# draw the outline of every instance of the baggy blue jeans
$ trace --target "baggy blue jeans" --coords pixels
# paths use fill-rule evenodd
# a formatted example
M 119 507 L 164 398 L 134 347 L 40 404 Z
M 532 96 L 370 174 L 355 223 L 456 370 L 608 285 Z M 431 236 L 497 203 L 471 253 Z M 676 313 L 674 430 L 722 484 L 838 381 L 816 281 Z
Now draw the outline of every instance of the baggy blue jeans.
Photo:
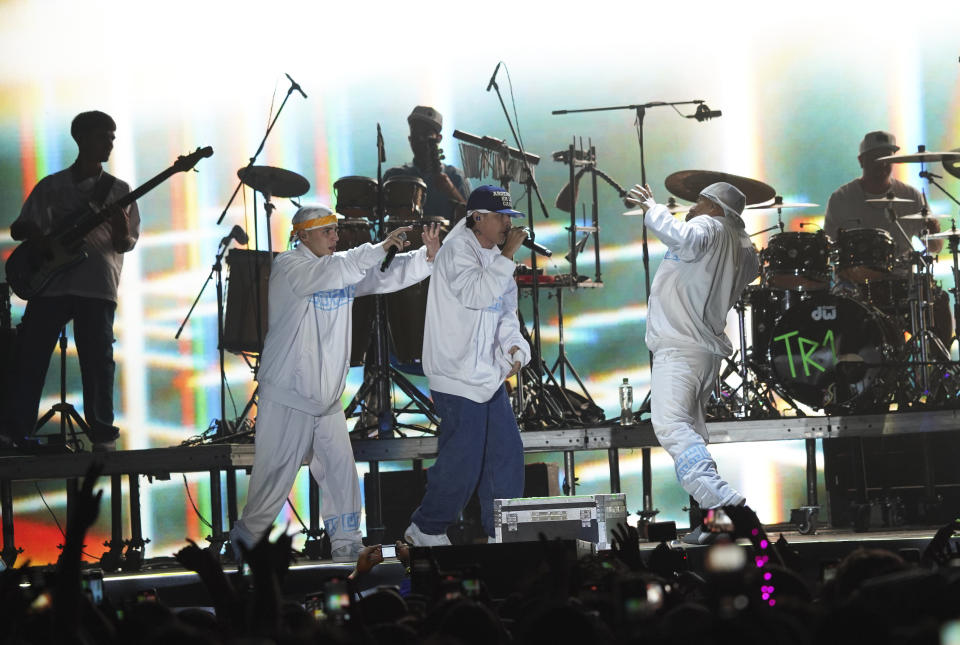
M 494 537 L 493 500 L 499 498 L 516 498 L 522 496 L 524 485 L 524 459 L 522 442 L 504 385 L 487 403 L 477 403 L 461 396 L 432 391 L 433 401 L 441 420 L 438 432 L 438 459 L 427 471 L 427 487 L 423 500 L 411 519 L 425 534 L 442 534 L 455 521 L 475 490 L 480 501 L 482 526 L 488 536 Z

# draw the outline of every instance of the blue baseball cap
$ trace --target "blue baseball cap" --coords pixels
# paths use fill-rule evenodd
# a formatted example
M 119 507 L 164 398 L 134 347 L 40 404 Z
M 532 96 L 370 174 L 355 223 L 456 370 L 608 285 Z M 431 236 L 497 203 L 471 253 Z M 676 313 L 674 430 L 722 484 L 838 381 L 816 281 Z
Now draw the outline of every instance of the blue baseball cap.
M 473 190 L 468 199 L 466 207 L 468 211 L 483 211 L 494 212 L 502 214 L 507 214 L 513 217 L 524 217 L 523 213 L 512 209 L 512 200 L 508 191 L 498 186 L 490 185 L 484 185 Z

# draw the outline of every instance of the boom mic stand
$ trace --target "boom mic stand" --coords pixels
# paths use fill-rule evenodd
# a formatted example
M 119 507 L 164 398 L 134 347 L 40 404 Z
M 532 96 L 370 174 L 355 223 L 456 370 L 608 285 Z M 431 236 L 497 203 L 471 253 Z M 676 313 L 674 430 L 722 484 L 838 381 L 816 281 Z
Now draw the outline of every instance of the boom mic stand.
M 647 185 L 645 161 L 643 126 L 646 112 L 648 108 L 669 106 L 676 110 L 678 105 L 698 105 L 694 115 L 680 115 L 689 118 L 694 118 L 701 121 L 721 115 L 719 111 L 714 114 L 706 105 L 704 100 L 689 100 L 691 101 L 667 102 L 658 101 L 638 104 L 592 108 L 556 110 L 552 111 L 554 115 L 617 110 L 630 110 L 636 113 L 636 127 L 640 152 L 641 172 L 641 184 Z M 652 508 L 652 480 L 650 476 L 652 465 L 649 448 L 642 448 L 643 484 L 643 509 L 640 514 L 645 523 L 659 512 Z M 645 295 L 645 303 L 649 303 L 651 280 L 650 274 L 647 227 L 642 217 L 642 260 L 644 271 Z M 637 413 L 637 417 L 650 410 L 650 391 L 648 390 Z M 648 350 L 651 369 L 653 362 L 652 352 Z
M 496 80 L 496 76 L 501 63 L 498 64 L 486 89 L 489 93 L 491 88 L 495 90 L 509 128 L 519 152 L 519 156 L 528 188 L 528 227 L 531 233 L 531 240 L 535 236 L 534 227 L 531 188 L 536 197 L 544 217 L 549 219 L 549 214 L 525 150 L 513 124 Z M 539 304 L 539 280 L 536 253 L 531 250 L 531 286 L 533 321 L 533 332 L 532 361 L 535 366 L 535 374 L 538 385 L 538 395 L 544 396 L 542 381 L 543 375 L 541 367 L 542 361 Z

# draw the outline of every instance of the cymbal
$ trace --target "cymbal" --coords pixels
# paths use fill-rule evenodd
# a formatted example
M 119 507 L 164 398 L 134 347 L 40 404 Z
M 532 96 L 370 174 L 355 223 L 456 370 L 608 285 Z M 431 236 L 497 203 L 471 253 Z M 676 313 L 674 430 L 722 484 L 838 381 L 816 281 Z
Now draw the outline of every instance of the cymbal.
M 891 163 L 928 163 L 960 160 L 960 152 L 953 151 L 947 152 L 924 151 L 910 154 L 892 155 L 878 158 L 877 161 L 885 161 Z
M 665 205 L 670 213 L 675 214 L 689 211 L 692 206 L 679 204 L 674 197 L 671 196 Z
M 946 172 L 957 178 L 960 178 L 960 160 L 944 160 L 942 164 Z M 960 148 L 955 148 L 952 152 L 960 153 Z
M 937 233 L 933 233 L 926 236 L 925 239 L 947 239 L 951 237 L 956 237 L 960 238 L 960 229 L 953 228 Z
M 308 180 L 295 172 L 276 167 L 264 166 L 252 166 L 239 169 L 237 173 L 243 183 L 260 192 L 270 196 L 284 198 L 301 196 L 309 190 L 310 184 Z
M 869 199 L 865 200 L 865 203 L 872 204 L 880 204 L 884 205 L 895 204 L 916 204 L 917 200 L 896 197 L 891 194 L 890 196 L 881 198 Z
M 775 189 L 761 181 L 717 171 L 701 170 L 684 170 L 675 172 L 668 176 L 665 181 L 665 185 L 668 191 L 677 197 L 687 201 L 694 202 L 698 200 L 700 192 L 709 185 L 720 181 L 729 183 L 745 194 L 747 204 L 757 204 L 770 201 L 776 194 Z
M 900 216 L 896 219 L 903 220 L 912 220 L 935 219 L 949 219 L 953 216 L 949 215 L 930 214 L 918 213 L 911 214 Z
M 691 206 L 682 205 L 677 202 L 675 198 L 671 196 L 665 205 L 668 210 L 671 214 L 683 213 L 690 210 Z M 630 210 L 621 214 L 624 216 L 641 216 L 645 213 L 641 207 L 636 209 Z
M 775 210 L 785 208 L 803 208 L 818 207 L 820 204 L 812 203 L 784 202 L 782 196 L 776 195 L 773 202 L 757 204 L 745 207 L 749 209 L 762 210 Z

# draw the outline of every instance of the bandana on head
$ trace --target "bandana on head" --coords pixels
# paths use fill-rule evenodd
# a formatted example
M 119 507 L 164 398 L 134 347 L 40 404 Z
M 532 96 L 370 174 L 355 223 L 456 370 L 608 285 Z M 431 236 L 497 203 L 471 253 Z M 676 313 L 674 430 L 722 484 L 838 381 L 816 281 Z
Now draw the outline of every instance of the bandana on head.
M 292 220 L 292 230 L 290 236 L 291 242 L 296 236 L 297 232 L 312 229 L 336 225 L 338 220 L 344 217 L 334 212 L 328 207 L 321 205 L 314 206 L 303 206 L 297 211 Z

